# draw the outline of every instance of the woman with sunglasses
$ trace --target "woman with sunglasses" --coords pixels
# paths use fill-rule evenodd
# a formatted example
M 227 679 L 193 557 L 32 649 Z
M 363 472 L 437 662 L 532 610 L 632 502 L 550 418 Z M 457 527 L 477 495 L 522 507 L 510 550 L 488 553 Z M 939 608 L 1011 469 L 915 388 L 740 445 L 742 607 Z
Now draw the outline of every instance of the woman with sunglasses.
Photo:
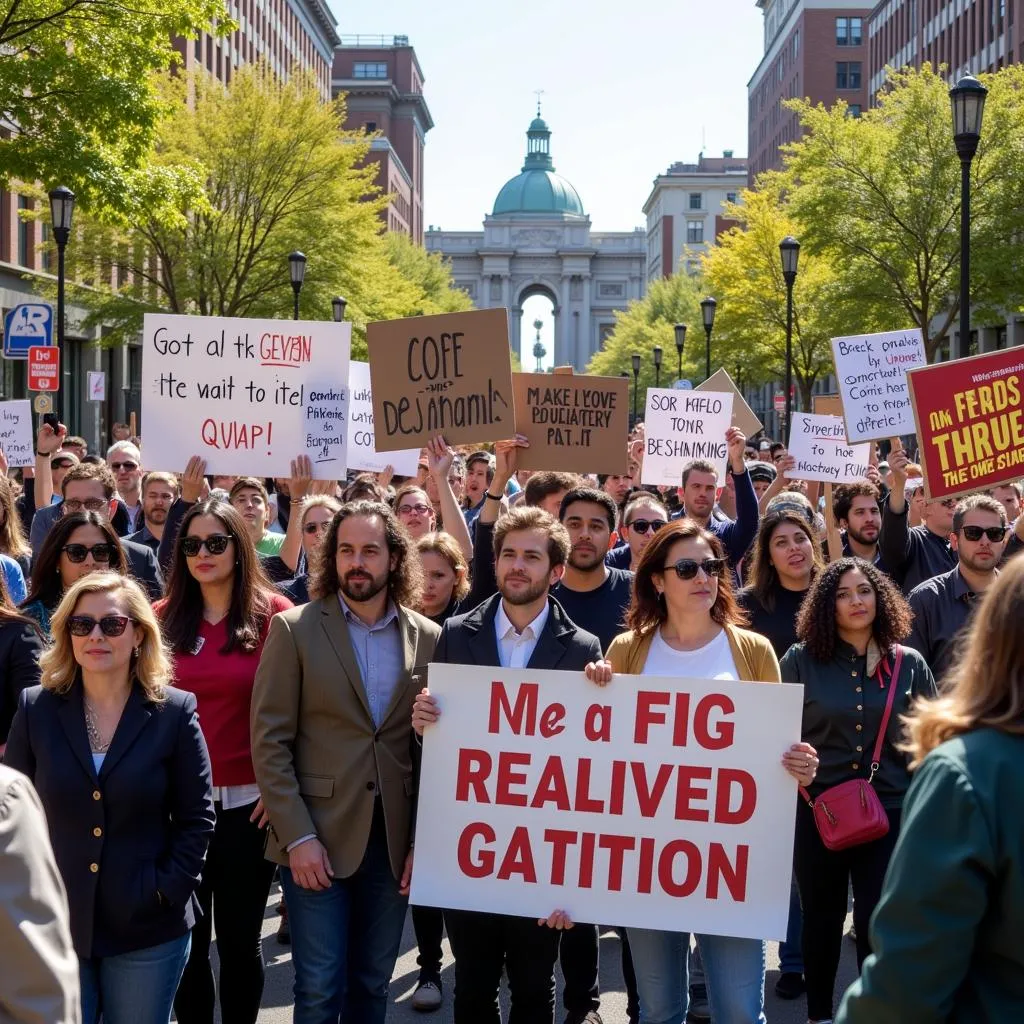
M 627 621 L 629 631 L 614 639 L 603 662 L 587 667 L 587 676 L 595 682 L 607 681 L 611 673 L 707 679 L 711 678 L 779 683 L 779 664 L 767 639 L 739 627 L 745 621 L 732 593 L 731 576 L 721 541 L 688 518 L 674 521 L 653 535 L 638 565 Z M 764 1024 L 765 945 L 761 940 L 705 935 L 696 936 L 702 955 L 712 1018 L 729 1024 Z M 628 935 L 635 967 L 643 1020 L 679 1024 L 687 1018 L 689 933 L 628 928 Z M 782 753 L 782 764 L 798 782 L 806 786 L 814 777 L 817 759 L 813 746 L 799 742 Z
M 203 915 L 194 932 L 192 950 L 174 1003 L 179 1024 L 213 1024 L 217 991 L 225 1024 L 255 1024 L 265 981 L 260 932 L 275 866 L 264 858 L 264 828 L 266 821 L 252 765 L 248 717 L 254 678 L 272 615 L 293 605 L 274 590 L 262 570 L 247 525 L 233 506 L 218 499 L 199 502 L 186 512 L 176 541 L 167 596 L 155 606 L 173 656 L 177 686 L 196 695 L 201 723 L 210 751 L 217 821 L 198 897 Z M 216 988 L 209 959 L 212 925 L 216 926 L 221 982 Z
M 107 519 L 96 512 L 85 511 L 66 514 L 58 519 L 48 532 L 42 547 L 35 557 L 29 594 L 22 606 L 23 613 L 36 621 L 44 638 L 49 639 L 51 618 L 65 591 L 79 579 L 98 570 L 111 570 L 125 576 L 127 570 L 126 558 L 118 537 Z
M 817 748 L 822 764 L 815 783 L 806 787 L 813 801 L 825 790 L 853 779 L 869 779 L 890 823 L 886 836 L 835 852 L 824 845 L 807 800 L 798 801 L 794 861 L 803 914 L 802 937 L 809 1023 L 821 1024 L 832 1021 L 835 979 L 839 961 L 849 890 L 852 884 L 858 968 L 871 951 L 869 921 L 878 901 L 888 862 L 899 833 L 902 803 L 910 782 L 908 758 L 900 748 L 903 718 L 916 697 L 935 695 L 933 675 L 919 653 L 900 644 L 911 628 L 911 612 L 902 594 L 886 574 L 860 558 L 842 558 L 819 574 L 800 610 L 796 628 L 800 641 L 782 658 L 782 679 L 804 686 L 803 739 Z M 890 693 L 894 701 L 883 733 Z M 881 738 L 880 755 L 873 761 L 874 749 Z
M 293 521 L 300 529 L 302 554 L 302 571 L 291 579 L 278 584 L 278 589 L 296 605 L 309 603 L 308 581 L 310 569 L 314 563 L 316 552 L 329 527 L 334 515 L 341 508 L 341 503 L 336 499 L 327 495 L 314 495 L 304 499 L 300 511 L 292 510 L 289 527 Z
M 22 692 L 3 760 L 33 780 L 47 815 L 52 845 L 68 896 L 73 944 L 79 957 L 82 1016 L 88 1024 L 167 1024 L 199 910 L 195 895 L 214 821 L 209 759 L 197 718 L 195 697 L 169 686 L 172 671 L 149 600 L 136 582 L 111 572 L 95 572 L 72 584 L 53 615 L 54 645 L 41 657 L 42 684 Z
M 629 554 L 627 561 L 621 547 L 613 550 L 606 559 L 607 564 L 620 568 L 629 569 L 635 572 L 644 551 L 652 538 L 668 522 L 669 516 L 666 506 L 657 496 L 647 491 L 635 491 L 626 501 L 621 514 L 620 536 L 625 542 Z

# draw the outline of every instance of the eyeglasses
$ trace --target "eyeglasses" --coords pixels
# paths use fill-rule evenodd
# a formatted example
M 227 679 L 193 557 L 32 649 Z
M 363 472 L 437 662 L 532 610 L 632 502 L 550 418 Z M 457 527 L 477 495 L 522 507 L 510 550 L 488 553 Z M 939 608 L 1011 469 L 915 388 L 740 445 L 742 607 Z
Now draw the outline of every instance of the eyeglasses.
M 114 555 L 114 545 L 108 543 L 99 543 L 89 546 L 79 543 L 66 544 L 61 550 L 67 555 L 69 561 L 76 564 L 84 562 L 88 554 L 92 555 L 94 561 L 98 563 L 109 563 Z
M 966 540 L 973 542 L 979 542 L 984 534 L 990 542 L 995 543 L 1002 542 L 1010 526 L 989 527 L 985 528 L 975 525 L 965 525 L 960 528 Z
M 92 512 L 102 512 L 108 508 L 108 501 L 101 499 L 89 499 L 85 500 L 75 499 L 65 499 L 63 503 L 63 507 L 66 512 L 74 513 L 78 513 L 84 510 Z
M 204 546 L 210 555 L 220 555 L 225 551 L 232 539 L 229 535 L 221 534 L 213 534 L 203 538 L 188 536 L 181 539 L 181 547 L 184 554 L 187 558 L 195 558 Z
M 85 615 L 75 615 L 68 618 L 68 628 L 71 635 L 78 637 L 88 637 L 98 624 L 103 635 L 110 638 L 117 637 L 123 635 L 129 623 L 136 621 L 127 616 L 113 615 L 104 616 L 99 619 Z
M 123 471 L 130 472 L 136 471 L 139 467 L 137 463 L 129 461 L 123 462 L 114 462 L 110 463 L 110 468 L 115 472 Z
M 641 535 L 646 535 L 649 529 L 655 533 L 668 524 L 662 520 L 649 520 L 640 518 L 626 524 L 629 529 L 636 532 Z
M 313 535 L 327 530 L 330 525 L 330 520 L 318 523 L 306 523 L 303 527 L 303 532 L 308 535 Z
M 672 565 L 665 566 L 663 571 L 674 570 L 677 576 L 683 580 L 691 580 L 695 578 L 699 570 L 704 572 L 706 576 L 722 577 L 726 567 L 726 559 L 710 558 L 698 562 L 692 559 L 681 559 Z
M 427 505 L 421 503 L 414 505 L 402 505 L 397 509 L 398 515 L 409 515 L 414 514 L 422 516 L 428 514 L 432 509 Z

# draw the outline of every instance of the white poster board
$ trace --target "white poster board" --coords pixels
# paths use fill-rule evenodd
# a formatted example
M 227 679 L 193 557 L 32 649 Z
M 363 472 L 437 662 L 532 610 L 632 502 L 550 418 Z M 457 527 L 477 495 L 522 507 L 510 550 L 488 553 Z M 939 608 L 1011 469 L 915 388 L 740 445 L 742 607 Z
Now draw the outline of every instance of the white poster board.
M 351 323 L 274 320 L 146 314 L 144 322 L 143 345 L 144 445 L 147 468 L 181 471 L 192 454 L 205 458 L 208 473 L 289 477 L 291 460 L 302 454 L 310 455 L 316 479 L 340 479 L 346 472 L 348 384 Z
M 32 409 L 30 400 L 26 399 L 0 402 L 0 447 L 10 468 L 35 466 L 35 448 Z
M 870 463 L 871 444 L 847 444 L 844 421 L 840 416 L 794 412 L 787 454 L 796 458 L 796 467 L 786 475 L 789 479 L 826 482 L 840 484 L 864 480 Z
M 104 402 L 106 399 L 106 375 L 104 371 L 87 371 L 87 377 L 88 401 Z
M 441 707 L 441 718 L 424 736 L 411 901 L 416 904 L 541 918 L 560 908 L 577 921 L 612 921 L 627 926 L 754 938 L 784 937 L 788 918 L 797 785 L 780 764 L 782 753 L 800 738 L 803 692 L 800 686 L 621 676 L 604 689 L 587 682 L 582 673 L 432 664 L 428 682 Z
M 351 361 L 349 373 L 350 393 L 350 404 L 348 420 L 348 464 L 350 469 L 380 472 L 390 463 L 396 475 L 411 477 L 416 475 L 420 449 L 416 448 L 383 453 L 377 453 L 374 440 L 374 418 L 369 366 L 367 362 Z
M 644 420 L 645 430 L 645 449 L 643 461 L 641 483 L 662 486 L 681 486 L 682 469 L 691 460 L 700 459 L 710 461 L 716 468 L 720 481 L 724 481 L 728 455 L 725 434 L 732 424 L 733 394 L 729 392 L 689 391 L 666 388 L 648 388 Z
M 843 408 L 847 439 L 852 443 L 871 441 L 907 434 L 914 434 L 916 429 L 906 377 L 907 369 L 928 364 L 921 329 L 832 338 L 832 344 L 835 369 Z

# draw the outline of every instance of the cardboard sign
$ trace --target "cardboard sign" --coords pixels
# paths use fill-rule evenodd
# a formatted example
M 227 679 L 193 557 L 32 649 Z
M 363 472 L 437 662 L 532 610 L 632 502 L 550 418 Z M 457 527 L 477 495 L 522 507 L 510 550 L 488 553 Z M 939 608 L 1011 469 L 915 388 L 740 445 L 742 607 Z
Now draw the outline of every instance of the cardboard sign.
M 568 471 L 582 473 L 626 474 L 628 470 L 629 381 L 619 377 L 576 376 L 560 372 L 552 374 L 513 374 L 513 389 L 515 412 L 515 431 L 529 438 L 530 448 L 519 451 L 518 462 L 520 469 Z
M 743 397 L 742 393 L 724 368 L 720 368 L 708 378 L 693 389 L 698 391 L 729 392 L 733 393 L 732 425 L 739 428 L 747 438 L 754 436 L 763 428 L 763 424 L 754 413 Z
M 733 394 L 729 392 L 688 391 L 648 388 L 645 415 L 645 446 L 641 483 L 646 484 L 680 486 L 683 467 L 694 459 L 707 460 L 715 466 L 720 480 L 724 480 L 728 454 L 725 436 L 732 423 Z
M 317 479 L 340 479 L 346 471 L 350 323 L 295 321 L 146 314 L 144 321 L 142 382 L 146 413 L 146 463 L 167 470 L 181 470 L 191 455 L 198 454 L 206 460 L 208 473 L 289 477 L 291 459 L 308 453 Z
M 1024 414 L 1021 397 L 1024 390 L 1024 350 L 1013 348 L 915 369 L 908 372 L 926 491 L 929 499 L 939 499 L 983 490 L 1024 477 Z
M 361 361 L 351 361 L 349 374 L 350 390 L 350 400 L 348 422 L 348 465 L 350 469 L 378 472 L 382 471 L 390 464 L 397 475 L 412 477 L 416 475 L 420 449 L 412 449 L 383 453 L 377 452 L 375 444 L 374 419 L 369 364 Z
M 511 438 L 515 428 L 507 310 L 501 308 L 368 323 L 367 340 L 372 385 L 376 450 L 381 453 L 422 446 L 434 435 L 441 433 L 451 445 Z
M 781 754 L 801 736 L 802 686 L 620 675 L 604 690 L 586 681 L 583 673 L 444 665 L 429 667 L 429 686 L 441 706 L 441 718 L 424 735 L 412 903 L 540 918 L 562 908 L 576 921 L 615 921 L 625 926 L 764 939 L 785 936 L 788 915 L 797 784 L 780 765 Z
M 822 481 L 835 484 L 848 483 L 865 479 L 870 462 L 871 444 L 851 445 L 847 443 L 845 426 L 841 417 L 826 415 L 794 412 L 787 453 L 796 459 L 796 467 L 787 478 L 810 481 Z
M 834 363 L 848 439 L 852 443 L 873 441 L 914 432 L 914 423 L 906 376 L 908 369 L 927 364 L 922 331 L 916 328 L 911 330 L 832 338 Z
M 838 395 L 812 395 L 812 409 L 813 413 L 817 414 L 842 417 L 842 401 Z
M 28 399 L 0 402 L 0 448 L 11 468 L 31 466 L 35 465 L 35 444 L 31 404 Z

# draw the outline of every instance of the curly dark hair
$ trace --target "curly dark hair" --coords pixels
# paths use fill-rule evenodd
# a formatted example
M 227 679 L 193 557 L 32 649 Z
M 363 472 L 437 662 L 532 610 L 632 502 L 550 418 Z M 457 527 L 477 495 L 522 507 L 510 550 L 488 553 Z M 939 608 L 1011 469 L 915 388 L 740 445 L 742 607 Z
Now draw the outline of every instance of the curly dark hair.
M 386 546 L 395 563 L 389 572 L 388 595 L 396 605 L 411 608 L 418 607 L 422 584 L 422 569 L 414 543 L 392 509 L 382 502 L 361 500 L 345 504 L 335 515 L 312 560 L 309 590 L 313 598 L 325 598 L 337 594 L 340 589 L 336 556 L 338 531 L 340 526 L 346 519 L 354 517 L 379 517 L 383 522 Z
M 913 613 L 903 594 L 890 577 L 869 562 L 857 557 L 847 557 L 831 563 L 818 575 L 802 605 L 796 623 L 797 636 L 813 659 L 822 662 L 830 662 L 834 656 L 838 634 L 836 624 L 836 597 L 842 577 L 851 570 L 860 570 L 875 591 L 876 611 L 872 629 L 873 636 L 884 655 L 894 645 L 904 640 L 909 634 L 913 618 Z

